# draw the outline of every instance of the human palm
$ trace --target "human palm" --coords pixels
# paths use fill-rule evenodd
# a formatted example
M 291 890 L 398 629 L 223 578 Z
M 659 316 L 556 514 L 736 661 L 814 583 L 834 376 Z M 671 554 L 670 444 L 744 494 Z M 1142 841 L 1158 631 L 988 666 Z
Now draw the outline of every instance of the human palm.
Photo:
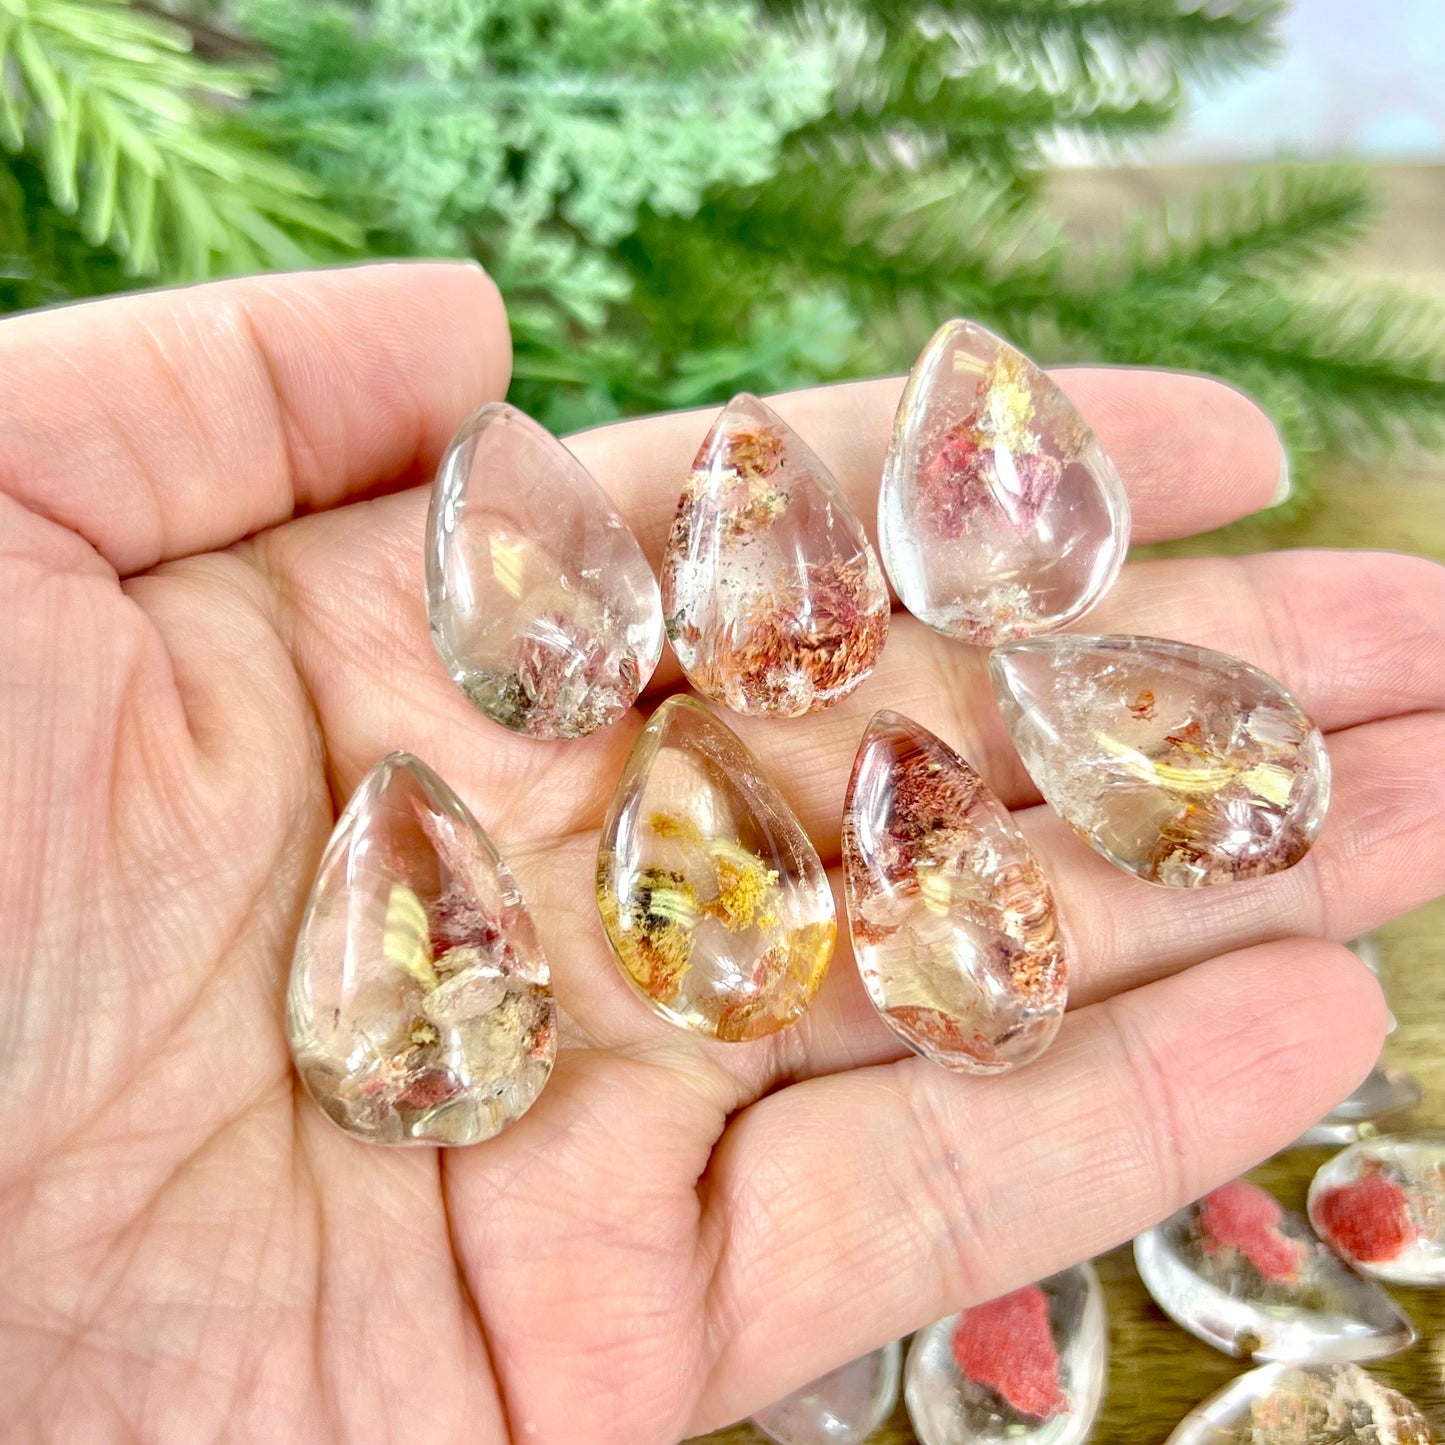
M 512 737 L 483 720 L 448 679 L 428 641 L 421 580 L 426 478 L 454 426 L 505 387 L 509 346 L 496 292 L 474 267 L 418 265 L 241 282 L 11 319 L 0 332 L 0 1081 L 0 1378 L 12 1440 L 462 1441 L 661 1445 L 736 1417 L 914 1326 L 1108 1248 L 1283 1144 L 1350 1090 L 1375 1059 L 1385 1017 L 1375 984 L 1337 943 L 1445 889 L 1445 573 L 1413 558 L 1311 553 L 1132 565 L 1087 625 L 1198 641 L 1249 658 L 1283 679 L 1330 734 L 1336 802 L 1315 850 L 1288 874 L 1222 889 L 1168 893 L 1121 875 L 1086 851 L 1037 801 L 988 698 L 981 657 L 898 614 L 878 673 L 839 708 L 796 723 L 735 721 L 834 864 L 848 767 L 868 713 L 894 705 L 958 745 L 1009 803 L 1052 876 L 1076 948 L 1071 1016 L 1043 1060 L 998 1079 L 957 1078 L 909 1056 L 871 1011 L 843 942 L 821 998 L 799 1027 L 755 1044 L 723 1045 L 679 1032 L 646 1012 L 610 961 L 591 895 L 597 829 L 641 714 L 583 742 L 549 745 Z M 338 808 L 369 766 L 394 747 L 416 752 L 456 787 L 513 866 L 551 961 L 562 1022 L 557 1070 L 531 1113 L 496 1140 L 458 1151 L 370 1149 L 335 1130 L 298 1088 L 283 1044 L 282 1005 L 289 954 L 313 870 Z M 1267 504 L 1281 465 L 1274 430 L 1244 398 L 1204 379 L 1079 370 L 1060 377 L 1125 473 L 1139 541 L 1203 529 Z M 626 423 L 573 439 L 656 561 L 703 416 Z M 777 402 L 870 518 L 896 381 L 801 393 Z M 680 686 L 666 661 L 644 701 Z

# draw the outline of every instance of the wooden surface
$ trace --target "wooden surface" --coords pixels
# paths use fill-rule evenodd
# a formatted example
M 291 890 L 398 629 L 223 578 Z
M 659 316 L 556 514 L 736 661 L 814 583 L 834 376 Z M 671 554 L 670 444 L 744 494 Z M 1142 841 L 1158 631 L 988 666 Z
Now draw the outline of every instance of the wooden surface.
M 1311 504 L 1150 552 L 1186 555 L 1251 552 L 1276 547 L 1355 547 L 1417 552 L 1445 562 L 1445 459 L 1420 458 L 1380 467 L 1338 464 L 1324 467 Z M 1094 1445 L 1139 1445 L 1163 1441 L 1185 1412 L 1244 1368 L 1179 1330 L 1153 1306 L 1138 1279 L 1127 1247 L 1098 1260 L 1110 1311 L 1110 1372 L 1105 1407 L 1092 1437 Z M 1403 1127 L 1445 1129 L 1445 899 L 1382 929 L 1383 977 L 1399 1026 L 1386 1045 L 1385 1061 L 1407 1069 L 1423 1083 L 1426 1099 Z M 1445 293 L 1445 168 L 1401 167 L 1382 173 L 1390 212 L 1378 238 L 1347 262 L 1359 274 L 1386 276 Z M 1394 1291 L 1421 1331 L 1421 1342 L 1406 1354 L 1370 1368 L 1418 1401 L 1445 1438 L 1445 1291 Z M 1120 172 L 1063 178 L 1064 200 L 1085 230 L 1143 199 L 1177 192 L 1191 182 L 1188 173 Z M 1301 1210 L 1309 1179 L 1330 1150 L 1282 1154 L 1250 1175 Z M 872 1438 L 877 1445 L 904 1445 L 915 1440 L 901 1404 L 891 1422 Z M 765 1438 L 745 1424 L 705 1437 L 715 1445 L 750 1445 Z

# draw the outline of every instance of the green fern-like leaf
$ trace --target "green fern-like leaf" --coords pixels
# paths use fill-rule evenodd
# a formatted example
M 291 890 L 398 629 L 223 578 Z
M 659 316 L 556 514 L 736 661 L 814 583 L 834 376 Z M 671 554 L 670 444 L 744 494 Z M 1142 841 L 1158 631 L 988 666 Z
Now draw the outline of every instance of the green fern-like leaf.
M 62 214 L 73 215 L 87 242 L 113 249 L 129 274 L 189 279 L 227 271 L 306 264 L 319 242 L 347 248 L 359 240 L 351 227 L 318 204 L 316 186 L 301 173 L 266 153 L 225 108 L 248 96 L 255 77 L 239 69 L 206 65 L 191 54 L 189 34 L 178 26 L 131 10 L 119 0 L 0 0 L 0 139 L 11 152 L 34 156 L 45 175 L 51 201 Z

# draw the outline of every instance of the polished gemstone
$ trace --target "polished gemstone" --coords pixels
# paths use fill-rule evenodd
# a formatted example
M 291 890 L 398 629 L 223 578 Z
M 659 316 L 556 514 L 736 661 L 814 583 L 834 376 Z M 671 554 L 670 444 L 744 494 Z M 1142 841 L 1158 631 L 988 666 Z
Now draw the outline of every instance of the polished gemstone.
M 905 1372 L 905 1397 L 909 1415 L 921 1445 L 967 1445 L 971 1442 L 1013 1442 L 1017 1445 L 1077 1445 L 1089 1435 L 1103 1394 L 1107 1357 L 1107 1331 L 1104 1297 L 1093 1267 L 1085 1264 L 930 1325 L 916 1335 L 910 1347 Z
M 1025 766 L 1046 799 L 1082 839 L 1117 866 L 1150 882 L 1176 887 L 1194 887 L 1260 877 L 1289 868 L 1305 855 L 1323 823 L 1329 792 L 1329 760 L 1321 734 L 1284 688 L 1254 666 L 1223 654 L 1171 641 L 1141 637 L 1060 635 L 1010 644 L 990 654 L 990 671 L 999 704 Z
M 542 739 L 576 739 L 614 722 L 629 710 L 659 661 L 663 632 L 659 589 L 640 547 L 607 495 L 577 459 L 544 429 L 507 403 L 489 403 L 476 412 L 455 437 L 438 471 L 428 520 L 427 595 L 433 641 L 454 681 L 485 715 L 515 732 Z
M 1113 583 L 1129 543 L 1129 505 L 1116 469 L 1077 410 L 1048 376 L 1008 343 L 971 321 L 953 320 L 934 335 L 911 372 L 897 412 L 879 500 L 880 543 L 889 576 L 903 604 L 929 627 L 967 642 L 988 646 L 1056 629 L 1082 616 Z
M 1009 812 L 965 760 L 933 734 L 895 712 L 881 711 L 871 721 L 857 753 L 845 805 L 843 841 L 847 902 L 856 959 L 869 997 L 888 1026 L 921 1055 L 948 1068 L 979 1073 L 996 1073 L 1037 1056 L 1056 1034 L 1068 995 L 1065 949 L 1050 887 Z
M 1394 1068 L 1377 1066 L 1353 1093 L 1296 1141 L 1296 1147 L 1341 1147 L 1378 1134 L 1378 1125 L 1410 1110 L 1420 1103 L 1423 1093 L 1420 1083 L 1409 1074 Z
M 1262 1361 L 1321 1363 L 1379 1359 L 1407 1349 L 1417 1337 L 1409 1319 L 1380 1287 L 1354 1273 L 1314 1236 L 1303 1216 L 1284 1209 L 1270 1192 L 1238 1179 L 1219 1188 L 1134 1240 L 1134 1252 L 1139 1274 L 1156 1303 L 1181 1327 L 1228 1354 Z
M 777 1445 L 863 1445 L 893 1413 L 899 1393 L 901 1346 L 897 1341 L 840 1367 L 753 1416 L 752 1424 Z
M 548 1079 L 556 1053 L 556 1020 L 548 970 L 530 916 L 508 869 L 465 806 L 438 776 L 410 754 L 395 752 L 370 771 L 341 816 L 323 857 L 296 945 L 287 1001 L 287 1029 L 296 1068 L 309 1091 L 328 1117 L 359 1138 L 376 1143 L 469 1144 L 492 1137 L 527 1111 Z
M 1355 1364 L 1301 1366 L 1274 1362 L 1243 1374 L 1188 1414 L 1169 1436 L 1166 1445 L 1432 1445 L 1435 1437 L 1425 1417 L 1412 1402 Z
M 1393 1135 L 1362 1140 L 1333 1157 L 1317 1173 L 1309 1190 L 1308 1215 L 1316 1231 L 1357 1269 L 1393 1284 L 1445 1287 L 1445 1135 Z
M 831 959 L 836 928 L 832 893 L 818 855 L 790 809 L 741 740 L 695 700 L 677 695 L 660 706 L 641 735 L 621 775 L 603 830 L 598 860 L 597 895 L 602 921 L 624 974 L 652 1007 L 673 1023 L 730 1041 L 750 1040 L 775 1032 L 799 1018 L 815 997 Z
M 698 691 L 740 713 L 793 718 L 831 705 L 850 694 L 871 673 L 887 637 L 890 607 L 886 585 L 871 545 L 828 470 L 794 431 L 757 398 L 743 393 L 729 403 L 707 436 L 684 486 L 664 557 L 661 587 L 667 634 L 689 680 Z

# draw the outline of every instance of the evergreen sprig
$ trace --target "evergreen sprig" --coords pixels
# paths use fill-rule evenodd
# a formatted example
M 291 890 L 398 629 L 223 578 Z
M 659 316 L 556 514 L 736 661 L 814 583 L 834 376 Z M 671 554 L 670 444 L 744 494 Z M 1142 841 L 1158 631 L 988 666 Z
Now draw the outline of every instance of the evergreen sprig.
M 320 188 L 300 171 L 267 153 L 248 136 L 235 107 L 251 93 L 254 77 L 238 68 L 205 64 L 191 54 L 187 31 L 156 17 L 135 12 L 117 0 L 0 0 L 0 141 L 11 153 L 34 158 L 44 176 L 52 206 L 64 216 L 74 216 L 81 236 L 90 246 L 111 248 L 128 274 L 187 279 L 222 271 L 305 265 L 320 239 L 349 245 L 359 240 L 350 227 L 315 202 Z

